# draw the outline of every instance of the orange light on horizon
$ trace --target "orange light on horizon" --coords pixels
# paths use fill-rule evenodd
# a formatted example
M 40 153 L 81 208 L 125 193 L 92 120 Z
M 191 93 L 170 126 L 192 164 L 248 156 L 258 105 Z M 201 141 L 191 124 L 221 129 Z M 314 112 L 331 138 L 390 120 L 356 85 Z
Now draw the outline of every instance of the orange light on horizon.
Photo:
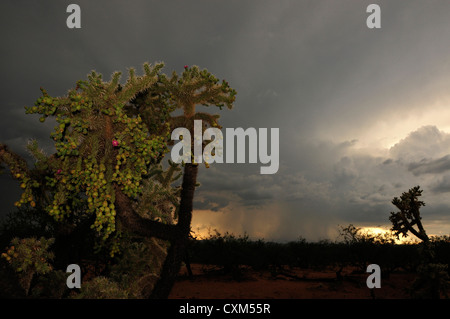
M 392 232 L 390 229 L 388 229 L 380 227 L 361 227 L 360 229 L 360 233 L 375 236 L 384 235 L 388 237 L 389 238 L 395 238 L 395 243 L 398 244 L 406 244 L 415 243 L 419 241 L 414 238 L 410 236 L 405 238 L 404 236 L 400 236 L 399 240 L 396 237 Z

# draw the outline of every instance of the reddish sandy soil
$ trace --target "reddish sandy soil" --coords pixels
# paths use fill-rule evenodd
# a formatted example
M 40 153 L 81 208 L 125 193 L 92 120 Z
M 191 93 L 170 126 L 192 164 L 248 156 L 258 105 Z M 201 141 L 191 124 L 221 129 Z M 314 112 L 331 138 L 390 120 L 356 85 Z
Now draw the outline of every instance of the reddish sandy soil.
M 248 269 L 242 268 L 240 280 L 233 280 L 232 275 L 224 275 L 218 270 L 211 266 L 192 264 L 193 277 L 188 279 L 186 268 L 182 269 L 180 276 L 170 295 L 170 299 L 338 299 L 370 299 L 374 297 L 378 299 L 403 299 L 410 298 L 406 288 L 410 287 L 416 275 L 407 273 L 393 273 L 387 278 L 381 278 L 381 288 L 369 289 L 366 284 L 366 280 L 369 274 L 361 273 L 356 273 L 351 269 L 345 269 L 341 272 L 343 280 L 336 280 L 336 271 L 332 269 L 323 270 L 299 269 L 285 269 L 274 276 L 268 271 L 255 271 Z

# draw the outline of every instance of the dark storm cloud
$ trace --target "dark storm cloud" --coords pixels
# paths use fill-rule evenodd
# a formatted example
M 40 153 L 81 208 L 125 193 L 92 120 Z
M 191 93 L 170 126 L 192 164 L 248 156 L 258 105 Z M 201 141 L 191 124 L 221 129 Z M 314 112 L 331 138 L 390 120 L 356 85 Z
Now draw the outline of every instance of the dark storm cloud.
M 227 197 L 227 194 L 222 193 L 217 193 L 211 196 L 197 196 L 194 200 L 194 209 L 197 210 L 209 210 L 217 212 L 226 207 L 230 204 L 230 199 L 228 195 Z
M 437 193 L 445 193 L 450 192 L 450 174 L 449 176 L 448 174 L 443 176 L 432 186 L 431 190 Z
M 282 207 L 291 213 L 280 213 L 281 219 L 286 218 L 277 228 L 287 239 L 301 235 L 316 239 L 326 233 L 335 233 L 337 224 L 356 223 L 375 226 L 388 224 L 389 213 L 394 209 L 391 200 L 410 188 L 417 185 L 422 187 L 427 205 L 425 209 L 428 218 L 444 218 L 450 209 L 450 203 L 444 198 L 436 196 L 449 190 L 450 180 L 446 175 L 441 179 L 441 174 L 444 169 L 447 157 L 437 158 L 445 148 L 447 135 L 432 127 L 424 127 L 412 132 L 404 139 L 400 141 L 388 152 L 378 155 L 371 155 L 357 150 L 358 141 L 350 141 L 338 143 L 309 143 L 309 147 L 303 146 L 309 156 L 304 153 L 292 159 L 289 165 L 281 166 L 279 174 L 272 176 L 264 176 L 255 174 L 247 175 L 242 167 L 235 167 L 231 170 L 222 169 L 219 164 L 212 164 L 210 170 L 201 172 L 200 179 L 204 182 L 197 195 L 209 203 L 200 208 L 214 207 L 215 197 L 219 195 L 221 208 L 233 207 L 233 212 L 228 215 L 231 220 L 239 220 L 244 215 L 257 208 L 265 212 L 265 206 L 271 203 L 282 203 Z M 408 154 L 426 154 L 433 165 L 420 167 L 428 173 L 424 176 L 414 173 L 413 167 L 420 168 Z M 323 229 L 315 235 L 308 228 L 313 219 Z M 221 220 L 232 225 L 230 220 Z M 241 210 L 237 209 L 236 205 L 240 206 Z M 295 166 L 294 162 L 301 163 Z
M 39 87 L 43 86 L 53 95 L 63 95 L 94 68 L 108 80 L 112 72 L 134 67 L 141 73 L 142 62 L 165 61 L 164 72 L 182 71 L 184 65 L 198 65 L 227 80 L 238 93 L 234 110 L 220 112 L 222 127 L 280 127 L 280 169 L 276 175 L 259 175 L 259 165 L 213 164 L 209 170 L 200 169 L 199 180 L 202 185 L 196 193 L 195 208 L 220 212 L 230 208 L 230 218 L 222 222 L 231 227 L 235 221 L 254 231 L 263 226 L 244 213 L 255 211 L 255 215 L 273 222 L 272 235 L 298 236 L 300 231 L 312 237 L 322 237 L 339 222 L 381 223 L 393 197 L 419 183 L 436 194 L 447 189 L 448 178 L 441 175 L 447 171 L 450 138 L 435 121 L 443 123 L 444 113 L 423 124 L 419 119 L 432 113 L 434 104 L 445 103 L 450 82 L 449 24 L 450 5 L 443 1 L 377 1 L 382 10 L 382 30 L 369 30 L 366 26 L 366 7 L 373 1 L 284 1 L 208 1 L 204 0 L 180 1 L 77 1 L 82 11 L 82 29 L 70 30 L 65 26 L 67 1 L 1 1 L 0 6 L 0 26 L 3 30 L 0 65 L 2 71 L 0 141 L 25 156 L 25 145 L 30 138 L 36 138 L 47 153 L 53 150 L 48 137 L 52 129 L 52 123 L 39 124 L 36 116 L 25 115 L 23 106 L 32 104 L 39 95 Z M 5 195 L 10 186 L 2 176 L 3 196 L 0 203 L 10 204 L 18 194 Z M 394 137 L 397 144 L 388 150 L 371 146 L 381 140 Z M 450 206 L 443 197 L 432 197 L 444 207 Z M 418 123 L 415 127 L 402 128 L 408 122 Z M 433 216 L 445 215 L 444 209 Z
M 415 175 L 428 174 L 439 174 L 444 172 L 450 170 L 450 154 L 435 160 L 424 160 L 418 163 L 412 163 L 408 165 L 408 169 Z

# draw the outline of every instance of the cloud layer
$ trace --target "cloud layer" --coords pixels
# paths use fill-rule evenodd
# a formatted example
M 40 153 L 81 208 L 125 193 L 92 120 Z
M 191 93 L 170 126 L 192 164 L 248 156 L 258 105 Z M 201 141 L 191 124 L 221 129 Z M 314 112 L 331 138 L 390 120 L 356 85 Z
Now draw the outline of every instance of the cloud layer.
M 223 229 L 222 224 L 238 231 L 252 231 L 251 223 L 247 221 L 253 215 L 256 221 L 264 217 L 271 226 L 265 235 L 282 240 L 294 239 L 300 236 L 312 239 L 320 239 L 336 232 L 338 224 L 344 225 L 350 223 L 368 226 L 389 226 L 388 218 L 390 212 L 394 210 L 391 200 L 414 186 L 419 185 L 425 190 L 423 196 L 427 205 L 424 209 L 424 223 L 432 223 L 435 218 L 447 220 L 450 216 L 450 201 L 443 194 L 450 192 L 449 151 L 450 134 L 440 131 L 434 126 L 424 126 L 411 133 L 388 150 L 380 150 L 380 156 L 368 154 L 357 148 L 358 143 L 354 141 L 345 142 L 337 145 L 332 143 L 320 143 L 309 145 L 307 149 L 311 151 L 311 158 L 306 157 L 302 163 L 299 155 L 298 165 L 284 165 L 278 175 L 268 175 L 246 174 L 244 169 L 222 169 L 219 164 L 213 164 L 209 170 L 201 172 L 199 177 L 203 184 L 198 190 L 195 209 L 202 212 L 197 226 Z M 248 229 L 243 228 L 243 222 L 237 222 L 233 225 L 232 220 L 240 221 L 244 218 Z M 254 230 L 255 234 L 260 234 L 265 232 Z
M 67 2 L 44 1 L 21 3 L 3 0 L 0 5 L 0 27 L 4 30 L 0 63 L 3 79 L 0 89 L 2 116 L 0 120 L 0 140 L 22 155 L 28 138 L 37 138 L 44 149 L 50 152 L 52 148 L 49 138 L 51 123 L 38 123 L 36 117 L 24 115 L 23 106 L 32 104 L 39 94 L 39 87 L 43 86 L 53 95 L 63 95 L 94 68 L 106 78 L 116 70 L 125 72 L 128 67 L 139 69 L 143 62 L 165 61 L 165 72 L 182 71 L 184 65 L 198 65 L 227 80 L 238 93 L 234 110 L 221 112 L 222 127 L 280 128 L 280 168 L 276 175 L 259 175 L 260 164 L 215 164 L 208 170 L 202 168 L 198 180 L 203 184 L 196 193 L 194 227 L 214 227 L 282 240 L 293 239 L 302 236 L 314 239 L 332 237 L 338 224 L 387 225 L 392 198 L 418 184 L 424 189 L 424 222 L 437 231 L 448 232 L 450 177 L 450 90 L 449 23 L 450 4 L 440 0 L 398 2 L 381 0 L 382 28 L 374 31 L 366 27 L 366 8 L 372 1 L 249 0 L 245 1 L 176 0 L 168 2 L 136 0 L 130 2 L 100 0 L 96 1 L 78 0 L 82 13 L 82 29 L 68 30 L 65 23 Z M 8 211 L 18 195 L 12 180 L 0 177 L 2 214 Z

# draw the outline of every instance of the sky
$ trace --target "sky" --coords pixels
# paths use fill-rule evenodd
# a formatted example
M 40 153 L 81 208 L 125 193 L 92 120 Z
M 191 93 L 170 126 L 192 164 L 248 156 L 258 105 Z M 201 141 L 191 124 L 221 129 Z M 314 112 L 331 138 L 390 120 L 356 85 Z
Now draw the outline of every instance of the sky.
M 0 141 L 26 157 L 25 145 L 29 139 L 36 138 L 44 149 L 51 152 L 51 122 L 39 123 L 38 116 L 25 114 L 24 106 L 33 105 L 43 85 L 52 96 L 63 96 L 92 70 L 102 73 L 107 80 L 114 71 L 125 72 L 130 66 L 140 70 L 144 62 L 165 62 L 164 73 L 183 72 L 183 65 L 197 65 L 228 81 L 237 92 L 234 109 L 219 111 L 223 128 L 279 128 L 279 171 L 274 175 L 260 175 L 260 164 L 215 164 L 199 170 L 200 187 L 196 190 L 192 228 L 199 234 L 219 231 L 278 241 L 335 239 L 339 225 L 353 224 L 359 227 L 390 227 L 388 217 L 395 209 L 390 200 L 417 185 L 421 186 L 426 206 L 422 209 L 423 223 L 429 234 L 450 234 L 450 24 L 450 2 L 431 0 L 380 1 L 342 0 L 236 0 L 116 1 L 4 0 L 0 2 L 0 24 L 2 35 L 0 58 L 2 84 L 0 88 Z M 20 194 L 18 183 L 5 174 L 0 176 L 0 215 L 9 213 Z M 81 9 L 81 29 L 67 29 L 67 5 L 77 3 Z M 381 29 L 367 28 L 367 5 L 377 3 L 381 10 Z

